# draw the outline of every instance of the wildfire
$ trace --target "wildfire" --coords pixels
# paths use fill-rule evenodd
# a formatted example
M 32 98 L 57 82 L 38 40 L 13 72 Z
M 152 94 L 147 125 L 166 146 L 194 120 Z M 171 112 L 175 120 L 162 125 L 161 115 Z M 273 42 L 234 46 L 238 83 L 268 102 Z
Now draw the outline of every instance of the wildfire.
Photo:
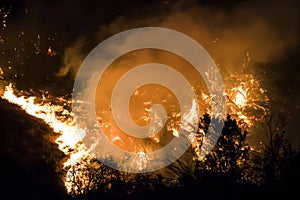
M 76 126 L 75 120 L 71 112 L 58 103 L 64 102 L 64 104 L 70 104 L 72 103 L 62 98 L 57 98 L 57 104 L 52 102 L 44 97 L 41 100 L 33 96 L 29 97 L 21 96 L 16 96 L 11 83 L 0 96 L 12 103 L 18 105 L 29 114 L 42 120 L 52 128 L 56 132 L 61 134 L 55 141 L 58 145 L 59 149 L 69 157 L 62 165 L 66 171 L 66 175 L 64 179 L 65 186 L 68 192 L 74 191 L 74 187 L 78 187 L 71 182 L 78 178 L 81 182 L 81 188 L 76 188 L 80 191 L 88 190 L 90 180 L 87 174 L 85 165 L 81 164 L 82 162 L 89 163 L 93 160 L 93 156 L 89 149 L 87 149 L 81 141 L 86 134 L 86 130 Z M 256 121 L 267 112 L 266 106 L 268 102 L 266 91 L 260 87 L 260 83 L 251 75 L 245 75 L 242 77 L 233 76 L 226 80 L 227 85 L 226 89 L 227 103 L 227 112 L 236 118 L 240 125 L 249 127 L 253 126 Z M 175 122 L 167 125 L 167 130 L 177 138 L 180 134 L 176 128 L 176 126 L 190 133 L 189 137 L 198 158 L 200 153 L 202 138 L 205 134 L 203 130 L 198 130 L 198 109 L 196 101 L 194 99 L 193 104 L 188 113 L 182 114 L 182 122 L 179 124 Z M 146 152 L 141 151 L 136 153 L 135 164 L 141 171 L 149 164 Z M 206 104 L 210 103 L 210 96 L 203 93 L 198 98 Z M 117 134 L 113 139 L 115 142 L 119 140 Z M 152 138 L 158 143 L 161 141 L 157 138 Z M 180 115 L 177 113 L 172 113 L 176 116 Z M 194 134 L 198 131 L 201 134 Z
M 244 107 L 247 102 L 247 92 L 248 88 L 245 90 L 244 90 L 240 87 L 238 87 L 237 92 L 237 94 L 235 96 L 235 104 L 240 108 Z
M 269 99 L 267 95 L 267 91 L 260 86 L 260 81 L 251 74 L 244 74 L 243 76 L 237 75 L 233 75 L 227 79 L 225 81 L 229 87 L 228 86 L 226 91 L 227 99 L 227 109 L 229 114 L 236 118 L 241 126 L 250 128 L 250 127 L 254 126 L 255 122 L 260 120 L 267 114 L 268 110 L 268 105 Z
M 89 153 L 83 144 L 80 144 L 81 139 L 85 136 L 85 130 L 77 127 L 75 124 L 75 121 L 72 117 L 71 113 L 62 106 L 53 104 L 49 102 L 43 103 L 35 103 L 36 97 L 31 96 L 27 98 L 23 96 L 17 97 L 14 93 L 11 83 L 9 86 L 6 86 L 2 98 L 7 100 L 11 103 L 15 104 L 19 106 L 23 109 L 29 114 L 37 118 L 41 119 L 52 128 L 56 132 L 61 134 L 55 141 L 58 145 L 59 149 L 67 155 L 69 156 L 69 159 L 63 164 L 64 168 L 69 168 L 73 165 L 80 162 L 81 158 L 90 157 Z M 70 191 L 71 189 L 65 180 L 67 190 Z M 65 117 L 58 116 L 58 112 Z
M 268 112 L 268 107 L 269 99 L 267 95 L 267 90 L 263 89 L 260 85 L 260 81 L 251 74 L 245 74 L 241 75 L 232 75 L 226 78 L 225 80 L 226 98 L 227 96 L 226 109 L 228 114 L 237 119 L 239 125 L 245 128 L 250 128 L 254 126 L 255 122 L 260 121 Z M 211 105 L 211 101 L 209 95 L 202 92 L 201 97 L 202 102 L 204 102 L 204 106 L 207 114 L 211 114 L 209 109 L 205 105 Z

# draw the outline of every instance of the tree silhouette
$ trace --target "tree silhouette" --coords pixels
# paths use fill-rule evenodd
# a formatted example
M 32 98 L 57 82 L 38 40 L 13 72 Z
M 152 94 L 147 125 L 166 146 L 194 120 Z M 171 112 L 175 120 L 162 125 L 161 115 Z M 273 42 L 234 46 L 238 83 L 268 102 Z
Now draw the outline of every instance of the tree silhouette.
M 246 142 L 247 132 L 240 129 L 235 119 L 233 119 L 228 115 L 224 124 L 222 132 L 218 141 L 211 152 L 201 161 L 198 163 L 198 167 L 201 171 L 202 174 L 208 174 L 221 176 L 226 177 L 227 181 L 234 182 L 241 181 L 244 175 L 244 172 L 248 165 L 247 161 L 249 157 L 249 153 L 250 147 Z M 208 115 L 204 115 L 202 119 L 201 118 L 200 128 L 203 128 L 206 133 L 207 131 L 210 120 Z
M 281 179 L 288 170 L 295 156 L 295 152 L 293 150 L 290 142 L 286 134 L 286 120 L 284 116 L 280 115 L 276 117 L 269 115 L 266 119 L 266 123 L 264 128 L 267 135 L 267 141 L 265 146 L 263 150 L 263 159 L 264 181 L 267 184 L 272 184 L 276 182 Z
M 202 192 L 207 192 L 209 198 L 212 191 L 218 190 L 217 198 L 226 196 L 232 199 L 238 199 L 256 194 L 257 195 L 263 195 L 272 196 L 274 188 L 283 187 L 279 190 L 289 191 L 290 184 L 282 180 L 291 178 L 294 175 L 288 172 L 292 169 L 294 174 L 297 170 L 296 167 L 299 166 L 299 155 L 296 162 L 292 148 L 285 134 L 285 127 L 286 123 L 284 118 L 273 118 L 270 116 L 266 122 L 266 131 L 268 139 L 264 149 L 258 151 L 252 150 L 247 142 L 247 136 L 248 132 L 241 129 L 235 119 L 228 115 L 224 123 L 223 129 L 218 141 L 210 153 L 202 160 L 192 159 L 197 156 L 191 148 L 180 158 L 165 168 L 157 172 L 137 174 L 122 173 L 105 166 L 97 160 L 84 160 L 68 169 L 70 178 L 68 179 L 72 187 L 71 193 L 75 199 L 97 199 L 101 198 L 112 199 L 152 199 L 163 195 L 167 195 L 171 198 L 184 197 L 188 195 L 205 196 Z M 207 133 L 211 118 L 207 113 L 200 118 L 199 126 L 196 134 L 200 147 L 202 142 L 201 138 Z M 176 184 L 166 184 L 166 181 L 171 181 L 176 178 Z M 191 166 L 195 167 L 191 173 Z M 167 178 L 163 176 L 173 176 Z M 274 186 L 274 182 L 279 184 Z M 290 163 L 294 163 L 292 167 Z

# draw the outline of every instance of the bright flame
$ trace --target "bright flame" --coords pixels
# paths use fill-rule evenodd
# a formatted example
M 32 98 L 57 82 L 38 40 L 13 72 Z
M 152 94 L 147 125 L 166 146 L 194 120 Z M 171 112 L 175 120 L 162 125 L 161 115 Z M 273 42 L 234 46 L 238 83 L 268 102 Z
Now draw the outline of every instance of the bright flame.
M 241 108 L 242 107 L 246 105 L 247 99 L 247 88 L 246 91 L 244 90 L 240 87 L 238 87 L 238 91 L 235 97 L 235 102 L 237 106 Z
M 70 194 L 76 186 L 72 181 L 76 178 L 81 180 L 81 188 L 77 188 L 80 192 L 89 189 L 89 178 L 84 170 L 88 170 L 82 162 L 88 162 L 88 165 L 93 158 L 91 153 L 81 142 L 87 131 L 76 126 L 75 120 L 71 113 L 61 105 L 56 105 L 43 98 L 42 103 L 37 103 L 37 97 L 15 96 L 13 88 L 11 84 L 5 87 L 5 92 L 0 96 L 12 103 L 18 105 L 29 114 L 42 120 L 52 128 L 56 132 L 61 134 L 55 141 L 62 152 L 69 156 L 68 160 L 63 163 L 63 166 L 67 171 L 64 179 L 65 187 Z M 260 87 L 259 81 L 255 79 L 252 75 L 246 75 L 236 77 L 234 76 L 230 77 L 231 80 L 225 80 L 226 86 L 227 106 L 227 110 L 229 114 L 237 119 L 238 123 L 251 128 L 258 119 L 269 110 L 265 107 L 268 103 L 268 99 L 266 95 L 266 91 Z M 189 133 L 188 137 L 198 157 L 200 156 L 200 151 L 203 137 L 205 134 L 203 130 L 198 130 L 199 110 L 197 100 L 193 100 L 192 106 L 188 112 L 181 115 L 180 113 L 173 113 L 173 115 L 182 119 L 180 122 L 170 120 L 170 122 L 167 126 L 167 130 L 172 132 L 173 136 L 178 137 L 180 133 L 176 127 L 180 127 L 183 130 Z M 149 163 L 146 152 L 138 151 L 136 155 L 134 163 L 139 170 L 144 170 Z M 209 95 L 202 93 L 198 100 L 205 105 L 211 105 Z M 119 136 L 117 135 L 113 137 L 113 143 L 122 142 Z M 161 142 L 159 138 L 153 137 L 152 139 L 157 143 Z M 58 102 L 67 102 L 63 98 L 57 98 Z M 204 112 L 208 111 L 204 107 Z M 202 106 L 201 111 L 203 112 Z
M 197 130 L 199 120 L 199 116 L 198 111 L 197 102 L 194 98 L 192 104 L 192 105 L 188 113 L 187 114 L 183 114 L 182 121 L 180 125 L 180 127 L 184 130 L 185 130 L 190 133 L 197 131 L 196 128 Z
M 75 124 L 75 121 L 72 117 L 70 112 L 63 108 L 63 106 L 51 104 L 52 103 L 35 103 L 36 97 L 29 97 L 27 98 L 23 96 L 19 97 L 15 95 L 11 84 L 5 87 L 5 91 L 2 95 L 2 97 L 10 102 L 19 106 L 23 109 L 29 114 L 37 118 L 41 119 L 52 128 L 56 132 L 61 134 L 55 141 L 58 145 L 60 150 L 67 155 L 69 155 L 69 159 L 63 164 L 64 168 L 68 168 L 73 165 L 80 162 L 81 159 L 85 157 L 90 157 L 89 153 L 83 144 L 79 143 L 85 134 L 85 130 L 77 127 Z M 63 120 L 57 116 L 57 113 L 62 113 L 67 120 Z M 70 191 L 71 189 L 65 180 L 67 190 Z
M 259 79 L 255 77 L 251 74 L 243 73 L 235 74 L 228 77 L 224 77 L 225 89 L 227 100 L 226 105 L 226 109 L 227 113 L 237 120 L 240 126 L 245 128 L 249 128 L 253 127 L 256 122 L 262 120 L 269 110 L 268 109 L 269 99 L 267 95 L 267 90 L 262 88 Z M 210 109 L 208 107 L 211 103 L 211 99 L 210 95 L 202 91 L 202 93 L 199 97 L 202 104 L 201 106 L 201 110 L 211 115 Z
M 269 109 L 267 108 L 269 100 L 266 94 L 267 91 L 265 89 L 261 88 L 259 80 L 254 77 L 253 75 L 249 74 L 240 74 L 238 75 L 233 75 L 224 81 L 230 82 L 226 84 L 227 86 L 226 90 L 227 100 L 227 107 L 228 113 L 234 117 L 236 117 L 240 125 L 244 126 L 249 128 L 254 126 L 255 122 L 261 120 L 265 116 Z

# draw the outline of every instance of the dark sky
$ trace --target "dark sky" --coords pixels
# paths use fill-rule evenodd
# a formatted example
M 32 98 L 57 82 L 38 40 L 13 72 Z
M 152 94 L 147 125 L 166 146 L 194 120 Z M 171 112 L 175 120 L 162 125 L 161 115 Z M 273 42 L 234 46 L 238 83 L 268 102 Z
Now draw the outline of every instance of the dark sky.
M 30 89 L 48 91 L 55 95 L 61 95 L 70 94 L 72 90 L 74 75 L 81 61 L 89 51 L 105 38 L 126 29 L 143 26 L 161 26 L 173 28 L 181 31 L 198 40 L 208 51 L 221 67 L 221 71 L 226 74 L 243 70 L 240 66 L 245 54 L 250 52 L 251 58 L 251 66 L 248 70 L 262 79 L 262 86 L 269 91 L 270 103 L 270 108 L 274 114 L 283 113 L 287 116 L 288 124 L 288 131 L 292 140 L 297 144 L 300 138 L 298 128 L 300 95 L 299 90 L 300 79 L 299 72 L 300 68 L 299 63 L 299 14 L 297 8 L 300 7 L 298 1 L 285 1 L 281 0 L 271 1 L 220 1 L 201 0 L 197 1 L 174 1 L 160 0 L 140 1 L 136 0 L 126 1 L 121 0 L 105 1 L 90 1 L 54 0 L 50 1 L 19 0 L 13 1 L 3 0 L 0 4 L 2 18 L 7 11 L 6 27 L 1 23 L 0 37 L 5 41 L 0 44 L 0 66 L 4 72 L 5 79 L 15 83 L 20 88 L 26 90 Z M 55 56 L 47 54 L 50 47 L 55 52 Z M 219 41 L 218 45 L 213 46 L 212 42 L 217 37 Z

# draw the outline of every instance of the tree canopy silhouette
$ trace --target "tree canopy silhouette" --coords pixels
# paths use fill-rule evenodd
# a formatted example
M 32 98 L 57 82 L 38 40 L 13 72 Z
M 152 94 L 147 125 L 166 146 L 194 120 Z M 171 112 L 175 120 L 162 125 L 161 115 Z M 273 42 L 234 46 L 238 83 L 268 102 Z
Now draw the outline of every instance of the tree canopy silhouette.
M 249 155 L 250 145 L 248 145 L 246 141 L 247 135 L 247 131 L 243 131 L 238 125 L 236 120 L 231 118 L 229 114 L 224 123 L 224 126 L 222 132 L 218 141 L 212 150 L 203 160 L 198 162 L 198 170 L 201 170 L 203 174 L 217 175 L 220 176 L 227 177 L 228 181 L 236 182 L 237 181 L 242 181 L 244 173 L 244 171 L 248 166 L 247 162 Z M 209 115 L 204 115 L 200 122 L 200 127 L 207 131 L 210 120 Z

